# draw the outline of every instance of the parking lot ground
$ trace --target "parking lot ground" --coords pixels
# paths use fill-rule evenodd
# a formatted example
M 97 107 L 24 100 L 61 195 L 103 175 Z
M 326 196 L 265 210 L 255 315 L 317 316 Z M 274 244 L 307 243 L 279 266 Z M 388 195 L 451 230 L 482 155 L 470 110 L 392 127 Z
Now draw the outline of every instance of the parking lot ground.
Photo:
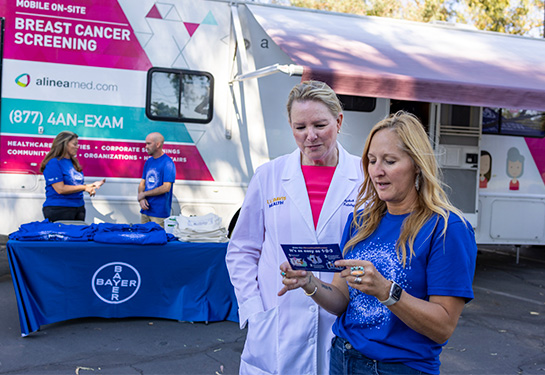
M 180 322 L 170 320 L 138 318 L 114 319 L 84 318 L 47 325 L 27 337 L 21 338 L 15 296 L 7 261 L 5 242 L 0 242 L 0 374 L 61 375 L 167 375 L 182 374 L 193 375 L 208 374 L 212 375 L 237 374 L 246 331 L 240 330 L 237 323 L 229 322 L 202 323 Z M 475 299 L 466 305 L 456 330 L 444 349 L 441 357 L 443 374 L 505 375 L 528 374 L 545 375 L 545 247 L 524 247 L 521 251 L 518 265 L 513 247 L 480 247 L 474 285 Z
M 455 332 L 444 349 L 441 357 L 442 365 L 442 374 L 545 374 L 545 247 L 531 247 L 522 249 L 520 259 L 517 265 L 515 249 L 508 247 L 498 248 L 481 246 L 478 256 L 474 285 L 475 299 L 466 305 Z

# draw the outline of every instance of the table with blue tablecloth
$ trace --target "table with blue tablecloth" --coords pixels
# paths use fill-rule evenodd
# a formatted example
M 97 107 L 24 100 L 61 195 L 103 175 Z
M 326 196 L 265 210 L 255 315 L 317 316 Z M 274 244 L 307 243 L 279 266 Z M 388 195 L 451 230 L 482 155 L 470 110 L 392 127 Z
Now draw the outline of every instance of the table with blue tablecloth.
M 207 322 L 228 320 L 238 322 L 237 305 L 233 287 L 229 279 L 225 263 L 226 243 L 190 243 L 171 241 L 164 245 L 138 245 L 97 243 L 93 241 L 81 242 L 39 241 L 18 241 L 10 240 L 7 244 L 8 257 L 17 300 L 22 336 L 38 330 L 40 326 L 70 319 L 88 317 L 118 318 L 131 317 L 152 317 L 188 321 Z

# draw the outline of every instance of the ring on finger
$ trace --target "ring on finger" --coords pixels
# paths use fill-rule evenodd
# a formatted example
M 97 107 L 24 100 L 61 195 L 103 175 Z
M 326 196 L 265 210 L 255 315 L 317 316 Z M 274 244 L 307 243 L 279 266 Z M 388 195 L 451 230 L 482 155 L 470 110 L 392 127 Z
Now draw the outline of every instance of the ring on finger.
M 351 275 L 356 276 L 361 276 L 365 275 L 365 268 L 362 266 L 355 266 L 351 267 Z
M 286 276 L 286 272 L 282 271 L 281 274 L 281 275 L 284 279 Z
M 355 277 L 354 282 L 354 283 L 359 284 L 361 284 L 361 280 L 362 281 L 360 277 Z

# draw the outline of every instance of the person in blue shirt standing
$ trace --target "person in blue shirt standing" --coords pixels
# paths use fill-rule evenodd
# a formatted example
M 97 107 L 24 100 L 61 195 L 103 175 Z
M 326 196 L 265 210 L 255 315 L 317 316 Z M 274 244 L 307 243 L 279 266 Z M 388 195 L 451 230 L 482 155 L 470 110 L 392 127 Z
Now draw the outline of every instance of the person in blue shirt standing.
M 82 168 L 77 159 L 78 143 L 78 135 L 70 131 L 62 131 L 54 139 L 50 150 L 43 160 L 40 166 L 40 171 L 44 176 L 46 184 L 46 199 L 43 205 L 43 210 L 44 218 L 52 222 L 60 220 L 68 220 L 85 221 L 85 210 L 83 192 L 87 192 L 91 197 L 95 195 L 96 191 L 104 184 L 105 179 L 89 184 L 85 184 Z
M 146 150 L 149 156 L 145 163 L 141 181 L 139 185 L 137 198 L 141 208 L 141 223 L 154 222 L 164 227 L 164 219 L 170 216 L 172 201 L 172 190 L 176 175 L 176 171 L 174 163 L 170 157 L 163 152 L 164 137 L 159 132 L 149 133 L 145 140 L 146 146 Z
M 413 374 L 440 374 L 440 352 L 454 331 L 465 304 L 474 297 L 472 287 L 477 251 L 473 228 L 464 218 L 461 212 L 449 202 L 440 180 L 438 166 L 432 147 L 421 123 L 414 115 L 401 111 L 391 115 L 374 126 L 365 144 L 362 159 L 365 174 L 353 213 L 348 219 L 341 242 L 345 259 L 336 261 L 335 265 L 346 268 L 335 275 L 331 284 L 316 279 L 311 272 L 292 270 L 287 261 L 280 266 L 284 285 L 278 295 L 283 295 L 289 290 L 301 287 L 316 303 L 337 316 L 332 328 L 334 335 L 330 357 L 330 374 L 354 375 Z

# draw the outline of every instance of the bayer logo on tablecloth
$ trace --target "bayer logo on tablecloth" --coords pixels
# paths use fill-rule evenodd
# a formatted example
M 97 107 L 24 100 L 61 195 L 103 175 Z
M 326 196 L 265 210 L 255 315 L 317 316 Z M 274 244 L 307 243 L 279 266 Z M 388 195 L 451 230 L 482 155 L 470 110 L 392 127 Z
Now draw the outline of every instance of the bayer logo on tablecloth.
M 132 298 L 139 290 L 141 281 L 139 272 L 132 265 L 122 262 L 112 262 L 104 265 L 97 269 L 92 278 L 92 288 L 97 297 L 103 301 L 110 304 L 117 304 L 125 302 Z

